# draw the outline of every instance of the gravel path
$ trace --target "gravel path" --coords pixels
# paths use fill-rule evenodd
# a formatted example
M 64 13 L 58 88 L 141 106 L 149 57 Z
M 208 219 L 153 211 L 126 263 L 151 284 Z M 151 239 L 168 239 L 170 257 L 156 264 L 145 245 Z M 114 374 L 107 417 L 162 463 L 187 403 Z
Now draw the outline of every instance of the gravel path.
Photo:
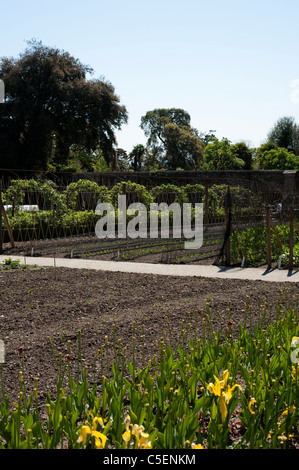
M 273 282 L 299 282 L 299 270 L 290 271 L 286 269 L 276 269 L 268 270 L 264 268 L 255 268 L 221 267 L 210 265 L 169 265 L 144 263 L 105 261 L 77 259 L 31 257 L 17 256 L 10 256 L 11 259 L 18 260 L 22 263 L 31 265 L 35 264 L 39 266 L 51 266 L 71 268 L 97 270 L 103 271 L 148 274 L 182 276 L 191 276 L 224 279 L 259 280 Z M 0 255 L 1 264 L 8 256 Z

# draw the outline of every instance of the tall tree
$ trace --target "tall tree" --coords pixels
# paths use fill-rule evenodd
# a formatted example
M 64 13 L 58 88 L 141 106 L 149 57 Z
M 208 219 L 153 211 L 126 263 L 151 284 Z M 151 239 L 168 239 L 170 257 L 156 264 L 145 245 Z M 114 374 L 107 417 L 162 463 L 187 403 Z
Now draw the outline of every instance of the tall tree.
M 261 146 L 258 150 L 258 162 L 261 169 L 266 170 L 299 170 L 299 156 L 294 154 L 293 152 L 289 152 L 286 148 L 277 146 L 273 143 L 269 143 Z
M 148 149 L 156 159 L 157 159 L 163 164 L 165 168 L 173 170 L 179 167 L 183 169 L 193 169 L 198 167 L 202 159 L 203 151 L 203 144 L 196 129 L 192 128 L 190 124 L 190 116 L 185 110 L 176 108 L 166 109 L 162 108 L 149 111 L 142 117 L 140 126 L 148 138 L 147 145 Z
M 230 142 L 227 138 L 223 138 L 220 142 L 217 138 L 214 138 L 213 142 L 208 143 L 205 148 L 204 153 L 204 165 L 206 169 L 213 170 L 237 170 L 244 169 L 245 165 L 245 161 L 238 157 Z
M 201 163 L 203 158 L 203 145 L 200 139 L 187 128 L 185 127 L 180 127 L 176 124 L 171 123 L 166 125 L 164 129 L 165 147 L 166 151 L 165 160 L 166 166 L 171 170 L 175 170 L 179 168 L 186 170 L 190 170 L 199 169 Z
M 279 147 L 284 148 L 293 153 L 299 156 L 299 128 L 295 121 L 294 117 L 290 117 L 286 116 L 281 118 L 277 120 L 275 124 L 268 134 L 267 138 L 268 142 L 272 142 Z
M 15 168 L 45 169 L 48 163 L 64 163 L 68 160 L 71 147 L 75 144 L 91 152 L 100 147 L 106 160 L 111 162 L 116 154 L 114 148 L 116 144 L 115 131 L 127 122 L 127 112 L 125 107 L 121 105 L 112 84 L 104 80 L 88 80 L 86 75 L 94 73 L 92 69 L 73 57 L 67 52 L 45 46 L 40 42 L 34 40 L 29 42 L 26 50 L 17 58 L 0 58 L 0 78 L 5 82 L 6 96 L 6 104 L 0 107 L 0 163 L 2 167 Z
M 132 163 L 134 171 L 140 171 L 142 166 L 142 160 L 144 156 L 146 153 L 146 148 L 144 145 L 140 144 L 136 145 L 135 145 L 129 155 L 129 158 Z
M 238 159 L 242 160 L 244 162 L 243 169 L 246 170 L 250 170 L 252 169 L 253 161 L 253 154 L 252 150 L 249 149 L 245 143 L 242 142 L 232 145 L 230 151 L 235 158 Z

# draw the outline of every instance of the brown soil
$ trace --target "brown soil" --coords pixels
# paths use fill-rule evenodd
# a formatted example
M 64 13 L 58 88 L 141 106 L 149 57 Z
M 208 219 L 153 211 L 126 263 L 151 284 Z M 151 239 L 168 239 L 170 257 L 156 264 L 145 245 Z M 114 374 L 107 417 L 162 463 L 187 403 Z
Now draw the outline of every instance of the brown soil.
M 100 240 L 93 235 L 88 236 L 81 236 L 56 239 L 50 239 L 21 242 L 16 242 L 13 249 L 9 242 L 3 245 L 3 254 L 8 257 L 11 255 L 18 255 L 28 257 L 40 256 L 45 257 L 70 258 L 71 254 L 75 258 L 99 260 L 108 261 L 108 260 L 119 261 L 133 261 L 142 263 L 185 264 L 212 264 L 220 250 L 222 242 L 222 237 L 218 241 L 219 243 L 210 244 L 207 242 L 199 249 L 191 250 L 193 249 L 184 250 L 182 242 L 180 248 L 180 240 L 176 239 L 169 246 L 165 245 L 165 240 L 161 239 L 138 239 L 134 240 L 130 239 L 125 240 L 111 239 Z M 113 249 L 106 253 L 102 251 L 108 249 Z
M 78 331 L 82 331 L 82 350 L 83 364 L 87 365 L 92 374 L 95 355 L 108 336 L 109 362 L 113 361 L 113 325 L 115 325 L 115 340 L 122 339 L 122 346 L 127 346 L 127 359 L 132 360 L 132 350 L 133 322 L 136 322 L 136 359 L 139 366 L 153 356 L 155 347 L 155 340 L 160 340 L 164 332 L 168 340 L 168 332 L 165 317 L 168 316 L 171 327 L 171 339 L 173 344 L 177 344 L 181 331 L 183 321 L 185 321 L 185 330 L 194 335 L 195 311 L 205 310 L 207 301 L 211 307 L 211 320 L 215 330 L 219 329 L 221 321 L 223 327 L 227 326 L 229 302 L 231 303 L 231 320 L 237 325 L 244 320 L 244 305 L 248 295 L 253 309 L 253 323 L 257 321 L 259 308 L 267 300 L 269 304 L 273 304 L 272 319 L 267 317 L 267 321 L 274 319 L 277 294 L 284 289 L 290 299 L 293 294 L 299 293 L 299 286 L 259 281 L 222 280 L 214 279 L 116 273 L 110 272 L 78 270 L 65 268 L 13 269 L 5 270 L 1 268 L 0 273 L 0 337 L 5 343 L 5 361 L 3 369 L 5 393 L 15 400 L 19 392 L 19 373 L 21 366 L 20 346 L 24 348 L 26 389 L 32 391 L 35 376 L 39 378 L 39 393 L 44 399 L 47 391 L 54 399 L 57 382 L 57 372 L 48 339 L 50 336 L 56 353 L 61 352 L 63 361 L 67 352 L 68 339 L 71 341 L 71 365 L 75 375 L 77 369 Z M 107 377 L 111 371 L 106 369 L 106 357 L 103 372 L 98 361 L 96 379 L 100 384 L 102 371 Z M 197 335 L 201 335 L 201 317 L 199 316 Z M 144 351 L 142 347 L 143 324 L 144 326 Z M 190 321 L 191 329 L 187 327 Z M 284 292 L 283 299 L 287 298 Z

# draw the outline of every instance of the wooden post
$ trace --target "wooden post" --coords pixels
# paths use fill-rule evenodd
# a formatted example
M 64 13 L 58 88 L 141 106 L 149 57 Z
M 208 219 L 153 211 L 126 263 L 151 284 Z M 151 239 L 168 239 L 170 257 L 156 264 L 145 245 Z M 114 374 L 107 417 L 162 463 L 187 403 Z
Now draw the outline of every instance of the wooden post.
M 274 224 L 272 219 L 270 215 L 270 223 L 275 236 L 280 249 L 282 251 L 283 247 L 282 249 L 282 244 L 280 240 Z
M 208 186 L 209 185 L 205 184 L 205 196 L 204 213 L 204 225 L 208 225 L 209 221 L 209 193 Z
M 7 218 L 6 211 L 5 211 L 3 203 L 2 198 L 0 198 L 0 212 L 2 213 L 4 220 L 8 233 L 10 240 L 10 242 L 13 248 L 15 246 L 14 242 L 13 235 L 12 231 Z
M 230 265 L 231 259 L 230 245 L 231 223 L 230 217 L 231 205 L 231 200 L 230 191 L 228 187 L 228 191 L 225 198 L 225 205 L 224 209 L 225 213 L 225 232 L 226 236 L 225 253 L 226 265 Z
M 3 239 L 2 222 L 2 212 L 0 209 L 0 252 L 4 251 L 3 250 Z M 2 203 L 2 183 L 0 180 L 0 203 Z
M 272 262 L 271 243 L 271 220 L 270 207 L 268 204 L 266 207 L 266 222 L 267 242 L 267 269 L 271 269 L 272 267 Z
M 230 238 L 228 237 L 226 241 L 225 252 L 225 256 L 227 265 L 230 265 Z M 227 207 L 225 207 L 225 221 L 226 231 L 229 230 L 229 208 Z
M 289 269 L 292 270 L 293 268 L 293 258 L 294 240 L 294 209 L 292 206 L 290 209 L 290 226 L 289 245 Z
M 294 228 L 295 227 L 298 234 L 299 234 L 299 227 L 297 223 L 296 218 L 293 219 L 294 224 Z

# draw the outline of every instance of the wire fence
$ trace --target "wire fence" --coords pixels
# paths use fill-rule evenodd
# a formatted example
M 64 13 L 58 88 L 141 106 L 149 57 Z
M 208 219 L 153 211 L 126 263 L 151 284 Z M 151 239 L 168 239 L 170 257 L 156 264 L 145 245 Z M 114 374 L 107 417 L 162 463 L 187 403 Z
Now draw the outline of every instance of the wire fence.
M 145 186 L 135 182 L 121 181 L 110 187 L 86 179 L 73 182 L 66 186 L 59 185 L 51 180 L 17 179 L 3 180 L 0 189 L 0 247 L 2 252 L 34 247 L 41 253 L 47 241 L 47 254 L 60 251 L 63 256 L 97 257 L 110 255 L 113 259 L 136 259 L 146 255 L 165 263 L 193 263 L 209 260 L 219 265 L 266 266 L 269 270 L 274 266 L 292 268 L 299 265 L 299 229 L 297 221 L 299 210 L 299 195 L 296 173 L 285 174 L 283 180 L 270 179 L 268 174 L 254 173 L 250 177 L 238 180 L 234 172 L 230 174 L 225 173 L 225 178 L 205 177 L 203 181 L 197 179 L 184 185 L 171 183 Z M 169 206 L 175 202 L 188 203 L 194 208 L 197 203 L 203 204 L 204 240 L 201 249 L 191 250 L 184 250 L 184 237 L 174 240 L 170 233 L 170 239 L 150 239 L 149 231 L 147 239 L 123 240 L 117 239 L 117 226 L 115 240 L 97 240 L 95 229 L 99 216 L 95 213 L 98 202 L 109 202 L 117 209 L 118 196 L 126 194 L 126 209 L 134 202 L 143 202 L 148 210 L 151 203 L 165 203 Z M 50 247 L 52 241 L 52 252 Z

